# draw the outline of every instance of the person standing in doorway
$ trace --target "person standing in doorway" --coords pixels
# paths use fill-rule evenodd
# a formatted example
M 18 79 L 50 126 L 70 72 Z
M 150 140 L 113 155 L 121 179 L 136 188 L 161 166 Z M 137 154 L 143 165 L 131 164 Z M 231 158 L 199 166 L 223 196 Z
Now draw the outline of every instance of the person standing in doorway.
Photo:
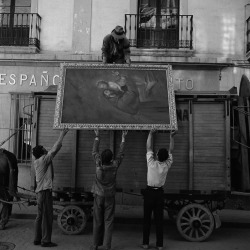
M 147 140 L 146 146 L 147 152 L 146 156 L 147 160 L 147 187 L 144 193 L 144 210 L 143 233 L 143 240 L 142 249 L 149 249 L 149 240 L 151 224 L 151 217 L 153 211 L 156 228 L 156 246 L 158 250 L 163 250 L 163 223 L 164 215 L 163 217 L 164 209 L 164 192 L 163 187 L 165 183 L 166 177 L 171 166 L 173 162 L 172 152 L 174 148 L 174 136 L 177 131 L 170 131 L 170 139 L 169 150 L 162 148 L 159 149 L 156 154 L 156 157 L 154 157 L 153 146 L 153 135 L 156 131 L 156 129 L 152 129 L 149 133 Z
M 92 155 L 95 163 L 96 169 L 96 174 L 95 179 L 92 190 L 94 197 L 93 220 L 93 245 L 89 248 L 92 250 L 97 250 L 99 246 L 103 245 L 105 250 L 110 250 L 111 248 L 113 226 L 114 220 L 115 204 L 116 182 L 116 178 L 118 169 L 123 159 L 124 155 L 124 150 L 125 138 L 128 131 L 122 131 L 122 138 L 119 151 L 115 159 L 113 159 L 113 152 L 109 149 L 104 149 L 100 155 L 99 152 L 99 147 L 100 141 L 99 130 L 95 130 L 96 137 L 95 137 L 93 146 Z
M 35 172 L 35 190 L 37 197 L 37 203 L 38 211 L 37 216 L 35 222 L 35 232 L 34 245 L 40 245 L 43 247 L 56 247 L 57 245 L 51 241 L 52 232 L 53 216 L 53 199 L 52 194 L 53 182 L 54 174 L 52 161 L 62 146 L 63 137 L 67 134 L 68 130 L 67 128 L 62 130 L 60 134 L 58 139 L 50 151 L 47 151 L 42 145 L 38 145 L 33 148 L 32 152 L 35 159 L 33 164 Z

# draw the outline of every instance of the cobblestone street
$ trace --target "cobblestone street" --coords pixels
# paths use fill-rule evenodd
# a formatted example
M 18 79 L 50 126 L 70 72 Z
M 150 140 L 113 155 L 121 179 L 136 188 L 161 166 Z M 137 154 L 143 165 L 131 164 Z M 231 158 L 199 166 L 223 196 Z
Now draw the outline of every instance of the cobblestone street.
M 222 228 L 216 229 L 207 241 L 198 243 L 185 241 L 179 234 L 174 224 L 166 218 L 164 245 L 166 250 L 245 250 L 249 249 L 250 239 L 250 212 L 244 211 L 224 210 L 219 213 L 222 221 Z M 14 210 L 14 213 L 5 230 L 0 231 L 0 242 L 2 243 L 12 243 L 15 248 L 11 248 L 11 244 L 9 244 L 9 247 L 0 246 L 1 250 L 11 249 L 20 250 L 32 250 L 41 249 L 41 246 L 34 246 L 33 243 L 35 208 L 30 208 L 30 210 Z M 133 250 L 140 249 L 140 245 L 142 237 L 142 222 L 138 214 L 141 211 L 137 211 L 136 217 L 132 218 L 132 210 L 124 211 L 118 210 L 117 213 L 113 238 L 113 250 Z M 86 229 L 82 235 L 67 235 L 63 234 L 57 225 L 56 220 L 54 223 L 52 241 L 59 245 L 53 249 L 67 250 L 71 249 L 78 250 L 88 250 L 92 240 L 92 222 L 88 221 Z M 154 241 L 155 237 L 153 225 L 151 237 L 151 249 L 154 249 Z M 21 213 L 25 211 L 25 214 Z

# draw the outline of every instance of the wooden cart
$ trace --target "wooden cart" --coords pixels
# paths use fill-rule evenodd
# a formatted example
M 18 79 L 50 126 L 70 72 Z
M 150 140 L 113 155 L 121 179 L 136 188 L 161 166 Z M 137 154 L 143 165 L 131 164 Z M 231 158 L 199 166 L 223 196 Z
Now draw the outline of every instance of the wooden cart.
M 192 241 L 202 241 L 208 238 L 219 223 L 215 223 L 217 220 L 216 211 L 223 208 L 225 201 L 231 190 L 230 165 L 230 106 L 232 97 L 229 92 L 176 92 L 176 100 L 178 127 L 178 132 L 175 137 L 174 162 L 167 177 L 165 187 L 165 207 L 169 214 L 170 218 L 176 219 L 176 224 L 179 232 L 186 239 Z M 91 153 L 94 137 L 94 132 L 85 130 L 71 130 L 64 139 L 63 147 L 54 160 L 55 176 L 54 186 L 57 198 L 56 204 L 62 207 L 58 216 L 58 225 L 65 233 L 74 234 L 82 232 L 86 224 L 87 217 L 91 214 L 92 203 L 90 190 L 95 176 L 95 168 Z M 139 206 L 143 204 L 143 197 L 130 194 L 140 194 L 146 186 L 146 141 L 149 131 L 129 131 L 126 140 L 124 160 L 118 172 L 116 204 Z M 59 131 L 53 130 L 56 95 L 55 91 L 34 93 L 35 102 L 33 128 L 33 145 L 40 144 L 50 148 L 57 138 Z M 119 146 L 121 137 L 121 131 L 101 131 L 100 149 L 109 148 L 116 152 Z M 169 139 L 169 132 L 158 132 L 155 137 L 154 148 L 168 147 Z M 83 107 L 79 112 L 85 112 Z

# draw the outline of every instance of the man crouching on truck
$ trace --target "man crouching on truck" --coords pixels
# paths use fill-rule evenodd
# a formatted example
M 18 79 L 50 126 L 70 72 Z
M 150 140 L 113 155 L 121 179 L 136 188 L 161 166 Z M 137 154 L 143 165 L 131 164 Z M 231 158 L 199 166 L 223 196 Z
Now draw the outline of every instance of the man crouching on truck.
M 35 234 L 34 245 L 40 245 L 43 247 L 54 247 L 58 245 L 51 242 L 52 229 L 53 219 L 53 205 L 52 188 L 54 173 L 53 168 L 52 161 L 55 156 L 61 148 L 63 139 L 69 130 L 66 128 L 62 130 L 58 139 L 49 152 L 43 146 L 39 145 L 35 146 L 32 151 L 33 155 L 35 159 L 33 164 L 35 172 L 35 191 L 37 195 L 37 201 L 38 211 L 37 216 L 35 222 Z
M 110 250 L 111 246 L 113 226 L 114 219 L 115 205 L 116 179 L 117 171 L 121 163 L 124 156 L 124 149 L 125 137 L 128 131 L 122 131 L 122 139 L 119 151 L 115 160 L 113 158 L 113 154 L 110 149 L 106 149 L 99 155 L 99 145 L 100 143 L 99 130 L 95 130 L 96 136 L 94 140 L 92 155 L 94 159 L 96 167 L 96 174 L 95 179 L 92 190 L 94 197 L 93 222 L 93 245 L 89 248 L 92 250 L 97 250 L 99 246 L 103 245 L 105 250 Z
M 151 222 L 152 211 L 153 213 L 156 226 L 156 248 L 159 250 L 163 250 L 163 222 L 164 200 L 164 193 L 163 186 L 164 186 L 167 174 L 173 162 L 172 152 L 174 148 L 174 136 L 177 131 L 170 131 L 170 139 L 169 150 L 162 148 L 157 151 L 155 159 L 154 157 L 152 141 L 153 135 L 156 131 L 156 129 L 152 129 L 149 133 L 146 144 L 147 154 L 146 153 L 148 171 L 147 172 L 147 187 L 144 193 L 144 210 L 143 233 L 143 240 L 142 249 L 149 249 L 149 241 Z

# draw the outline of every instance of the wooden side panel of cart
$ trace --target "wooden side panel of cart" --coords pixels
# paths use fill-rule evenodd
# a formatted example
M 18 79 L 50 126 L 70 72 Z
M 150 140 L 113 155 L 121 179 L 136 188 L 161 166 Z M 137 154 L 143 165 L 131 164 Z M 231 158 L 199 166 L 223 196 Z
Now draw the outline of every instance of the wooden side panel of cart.
M 230 191 L 230 130 L 228 104 L 227 99 L 222 99 L 212 96 L 198 98 L 190 94 L 188 96 L 176 94 L 176 100 L 178 127 L 178 134 L 175 136 L 174 163 L 170 170 L 166 181 L 165 190 L 166 193 L 179 193 L 183 191 L 198 191 L 202 193 L 210 193 L 216 191 Z M 62 149 L 54 159 L 55 177 L 54 185 L 56 190 L 60 191 L 67 190 L 85 192 L 90 192 L 95 175 L 95 168 L 91 154 L 94 137 L 94 132 L 90 130 L 72 130 L 67 135 L 64 140 Z M 126 141 L 125 154 L 124 160 L 119 170 L 117 180 L 117 190 L 123 192 L 122 196 L 118 191 L 117 198 L 119 204 L 138 205 L 142 204 L 142 199 L 132 196 L 128 193 L 134 193 L 139 194 L 141 190 L 145 188 L 146 184 L 146 142 L 148 131 L 129 131 Z M 41 144 L 48 148 L 52 147 L 59 134 L 59 130 L 53 130 L 53 124 L 56 94 L 48 95 L 45 94 L 36 96 L 36 101 L 33 145 L 37 144 Z M 121 138 L 121 131 L 110 131 L 101 131 L 101 140 L 100 149 L 109 148 L 117 153 Z M 158 132 L 155 137 L 154 145 L 155 149 L 162 147 L 168 147 L 169 139 L 169 133 L 163 132 Z

